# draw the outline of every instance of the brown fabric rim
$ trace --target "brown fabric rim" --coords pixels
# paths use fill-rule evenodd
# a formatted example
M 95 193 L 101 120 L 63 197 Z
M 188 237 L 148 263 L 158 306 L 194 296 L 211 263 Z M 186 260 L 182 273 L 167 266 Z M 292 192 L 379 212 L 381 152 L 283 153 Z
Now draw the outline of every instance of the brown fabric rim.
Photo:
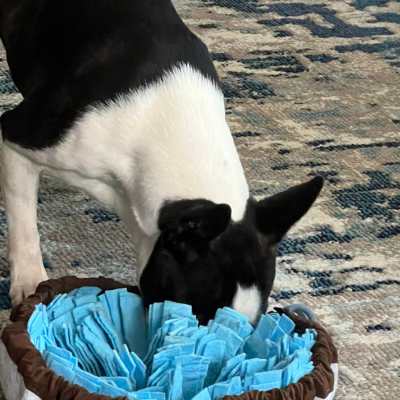
M 49 304 L 56 295 L 69 292 L 77 288 L 85 286 L 94 286 L 99 287 L 103 290 L 109 290 L 127 287 L 129 291 L 139 294 L 138 288 L 125 285 L 106 278 L 95 278 L 81 279 L 73 277 L 66 277 L 41 283 L 35 294 L 26 299 L 22 304 L 13 309 L 11 316 L 12 323 L 5 328 L 2 335 L 2 339 L 6 347 L 10 357 L 17 366 L 19 372 L 24 378 L 25 387 L 43 400 L 52 400 L 56 399 L 69 400 L 107 400 L 111 397 L 88 393 L 86 389 L 68 382 L 48 368 L 40 353 L 35 349 L 30 340 L 27 330 L 27 323 L 37 304 Z M 318 334 L 317 342 L 312 349 L 315 368 L 313 372 L 300 380 L 297 384 L 293 384 L 282 390 L 275 390 L 268 392 L 249 392 L 239 396 L 227 396 L 223 400 L 314 400 L 315 395 L 325 399 L 332 390 L 334 383 L 334 377 L 330 365 L 337 362 L 337 352 L 329 335 L 319 324 L 304 320 L 292 314 L 288 314 L 296 323 L 296 329 L 301 332 L 308 328 L 313 328 L 317 330 Z M 123 400 L 123 396 L 116 399 Z

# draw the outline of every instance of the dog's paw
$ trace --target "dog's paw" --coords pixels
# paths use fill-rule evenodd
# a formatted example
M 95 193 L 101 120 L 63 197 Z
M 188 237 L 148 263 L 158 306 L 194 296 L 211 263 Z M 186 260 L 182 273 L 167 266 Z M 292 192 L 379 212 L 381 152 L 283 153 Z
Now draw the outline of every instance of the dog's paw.
M 19 305 L 23 300 L 35 292 L 38 285 L 49 278 L 43 266 L 39 268 L 32 268 L 29 272 L 22 275 L 16 278 L 12 279 L 11 283 L 10 294 L 11 301 L 13 306 Z

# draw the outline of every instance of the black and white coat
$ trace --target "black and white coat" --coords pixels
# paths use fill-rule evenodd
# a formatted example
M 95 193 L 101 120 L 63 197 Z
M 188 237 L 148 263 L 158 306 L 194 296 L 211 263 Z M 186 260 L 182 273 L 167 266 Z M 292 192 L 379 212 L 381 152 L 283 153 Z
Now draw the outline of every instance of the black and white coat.
M 260 202 L 251 199 L 247 182 L 225 118 L 224 100 L 216 72 L 206 47 L 183 23 L 169 0 L 0 0 L 0 30 L 12 76 L 24 99 L 16 108 L 2 115 L 2 184 L 9 227 L 9 253 L 12 301 L 17 303 L 32 292 L 40 281 L 48 279 L 43 265 L 37 226 L 36 205 L 40 173 L 45 171 L 86 192 L 117 212 L 126 223 L 137 249 L 140 284 L 146 304 L 167 299 L 190 303 L 203 322 L 210 318 L 218 307 L 229 305 L 245 313 L 253 321 L 266 308 L 275 275 L 275 247 L 292 225 L 305 214 L 320 192 L 323 180 L 318 178 Z

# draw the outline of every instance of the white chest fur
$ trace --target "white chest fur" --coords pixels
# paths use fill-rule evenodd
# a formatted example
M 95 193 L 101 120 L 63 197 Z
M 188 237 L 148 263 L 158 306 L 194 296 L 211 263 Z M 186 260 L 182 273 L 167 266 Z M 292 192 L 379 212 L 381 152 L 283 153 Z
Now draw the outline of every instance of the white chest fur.
M 91 195 L 119 212 L 138 241 L 138 247 L 143 246 L 143 253 L 139 258 L 142 268 L 158 234 L 157 221 L 160 208 L 165 200 L 203 198 L 219 203 L 226 203 L 231 206 L 233 220 L 240 220 L 243 216 L 249 194 L 247 182 L 225 118 L 224 98 L 221 92 L 214 84 L 188 65 L 182 65 L 165 75 L 162 81 L 138 91 L 123 95 L 107 104 L 93 106 L 77 121 L 61 143 L 43 151 L 29 151 L 18 149 L 49 172 L 63 178 L 71 184 L 85 190 Z

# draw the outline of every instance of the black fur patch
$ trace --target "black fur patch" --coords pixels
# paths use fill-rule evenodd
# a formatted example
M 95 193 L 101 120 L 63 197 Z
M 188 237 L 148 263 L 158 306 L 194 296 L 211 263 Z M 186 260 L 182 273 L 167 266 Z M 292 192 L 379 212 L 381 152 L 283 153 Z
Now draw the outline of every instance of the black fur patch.
M 221 234 L 219 228 L 213 232 L 219 232 L 218 236 L 211 235 L 206 238 L 187 231 L 187 226 L 193 220 L 185 217 L 184 221 L 177 215 L 171 223 L 172 227 L 160 224 L 161 234 L 148 263 L 141 277 L 140 284 L 146 306 L 154 302 L 169 300 L 192 304 L 194 312 L 203 324 L 214 316 L 216 309 L 231 305 L 239 283 L 246 288 L 255 285 L 259 288 L 262 298 L 266 300 L 270 292 L 275 273 L 275 257 L 271 249 L 263 248 L 254 227 L 246 222 L 234 223 L 227 219 L 226 210 L 216 208 L 212 218 L 214 222 L 220 220 L 223 224 L 216 222 L 215 226 L 222 227 L 225 223 L 225 229 Z M 209 221 L 210 215 L 210 202 L 203 200 L 190 200 L 183 203 L 178 202 L 169 206 L 174 208 L 174 213 L 182 206 L 182 215 L 187 215 L 187 207 L 189 203 L 197 212 L 196 219 L 198 219 L 202 209 L 204 209 L 204 221 Z M 163 209 L 159 221 L 165 220 L 165 214 L 170 214 L 170 210 Z M 171 246 L 171 230 L 178 232 L 173 239 L 175 244 Z M 267 303 L 261 305 L 262 311 L 266 309 Z
M 117 95 L 159 79 L 168 70 L 180 63 L 189 63 L 206 76 L 218 83 L 218 78 L 207 49 L 203 42 L 188 29 L 176 12 L 170 0 L 149 0 L 143 1 L 121 0 L 2 0 L 0 4 L 0 34 L 5 46 L 12 77 L 24 97 L 24 101 L 14 109 L 3 114 L 1 121 L 4 138 L 27 148 L 39 149 L 51 146 L 59 142 L 65 132 L 88 105 L 113 99 Z

